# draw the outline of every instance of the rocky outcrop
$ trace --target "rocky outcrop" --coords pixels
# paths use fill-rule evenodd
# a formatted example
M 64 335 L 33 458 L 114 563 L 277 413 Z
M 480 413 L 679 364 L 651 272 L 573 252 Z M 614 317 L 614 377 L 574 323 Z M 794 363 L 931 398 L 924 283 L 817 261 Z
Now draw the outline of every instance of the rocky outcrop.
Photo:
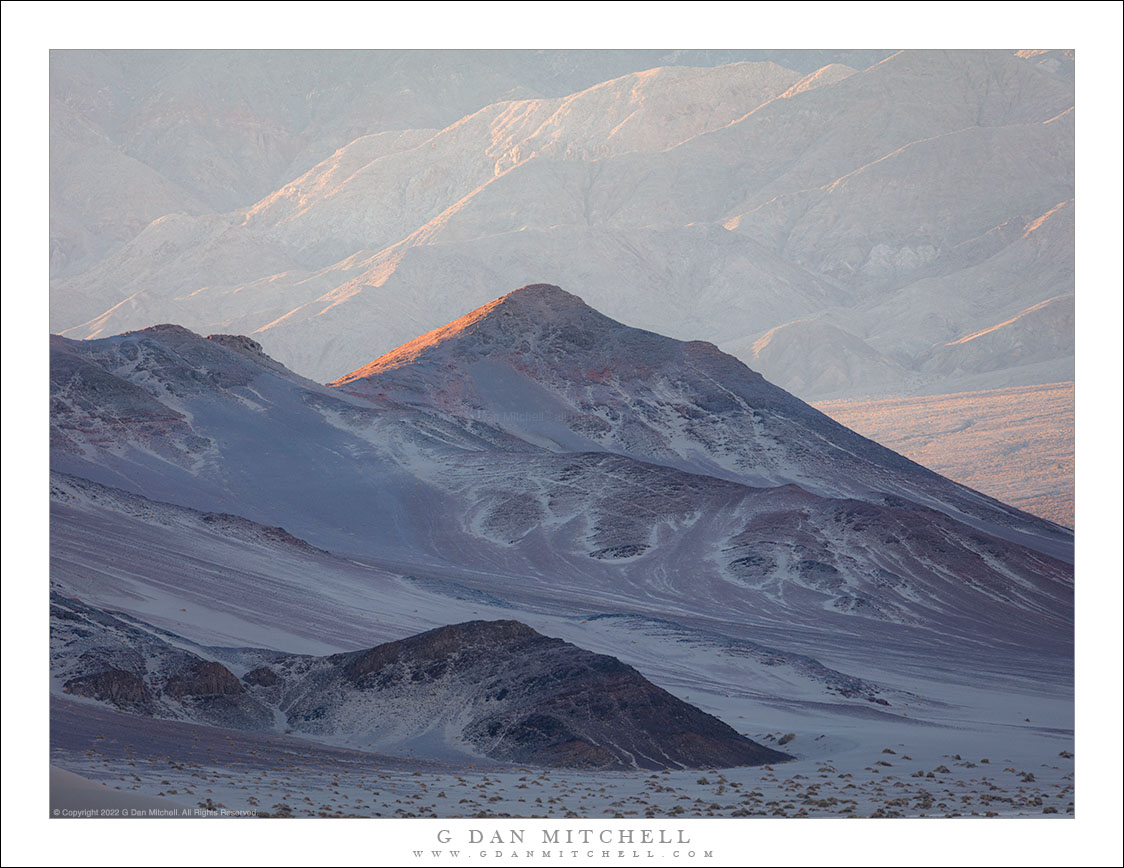
M 243 681 L 247 684 L 266 688 L 275 686 L 281 682 L 280 678 L 270 668 L 262 666 L 252 670 L 243 676 Z
M 63 688 L 64 692 L 108 703 L 122 709 L 144 714 L 151 714 L 153 706 L 153 693 L 139 676 L 126 670 L 118 669 L 109 669 L 66 680 Z
M 212 661 L 202 661 L 193 665 L 186 671 L 168 679 L 164 688 L 167 695 L 179 698 L 198 698 L 224 696 L 236 696 L 244 693 L 245 689 L 236 677 L 222 664 Z
M 249 730 L 267 729 L 272 725 L 273 715 L 266 705 L 248 694 L 241 681 L 228 669 L 219 662 L 200 660 L 181 672 L 167 679 L 163 686 L 164 695 L 173 699 L 194 718 L 217 725 Z
M 51 605 L 51 673 L 61 682 L 63 692 L 109 704 L 123 711 L 146 716 L 191 720 L 216 726 L 247 730 L 270 729 L 274 713 L 262 702 L 250 695 L 239 679 L 224 664 L 185 649 L 192 645 L 181 638 L 52 592 Z
M 286 709 L 291 727 L 317 732 L 337 732 L 350 721 L 363 720 L 363 727 L 378 729 L 383 720 L 409 709 L 424 729 L 441 728 L 474 751 L 498 760 L 549 766 L 604 769 L 732 767 L 774 762 L 789 758 L 749 740 L 718 719 L 682 701 L 645 679 L 638 671 L 613 657 L 595 654 L 558 639 L 548 638 L 517 621 L 474 621 L 441 628 L 364 651 L 329 657 L 303 675 L 301 696 Z
M 507 762 L 553 767 L 604 769 L 733 767 L 781 761 L 790 757 L 749 740 L 721 721 L 671 695 L 622 662 L 543 635 L 517 620 L 477 621 L 451 625 L 361 651 L 318 657 L 241 649 L 197 649 L 226 659 L 259 662 L 239 679 L 225 664 L 184 649 L 191 645 L 180 637 L 56 594 L 52 596 L 52 670 L 64 692 L 102 702 L 135 715 L 179 719 L 244 730 L 272 730 L 278 710 L 291 730 L 337 738 L 362 734 L 364 743 L 388 747 L 436 739 L 452 751 Z

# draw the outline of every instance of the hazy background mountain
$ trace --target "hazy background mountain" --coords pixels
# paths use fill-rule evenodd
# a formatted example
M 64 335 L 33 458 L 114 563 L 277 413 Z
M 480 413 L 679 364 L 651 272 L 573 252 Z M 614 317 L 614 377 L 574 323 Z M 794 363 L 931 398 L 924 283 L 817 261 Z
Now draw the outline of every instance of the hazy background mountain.
M 664 66 L 716 66 L 742 60 L 771 60 L 796 71 L 811 72 L 832 62 L 866 66 L 888 55 L 888 51 L 639 50 L 595 51 L 406 50 L 402 51 L 249 51 L 68 50 L 52 52 L 50 77 L 52 169 L 52 272 L 74 272 L 157 217 L 172 212 L 224 211 L 249 205 L 361 136 L 390 130 L 439 129 L 491 103 L 509 99 L 563 96 L 630 72 Z
M 546 280 L 572 290 L 612 317 L 678 338 L 711 340 L 802 398 L 830 401 L 955 393 L 1068 382 L 1073 380 L 1073 52 L 958 51 L 506 52 L 55 52 L 52 56 L 52 329 L 77 338 L 104 336 L 165 321 L 202 331 L 252 333 L 272 355 L 308 377 L 328 381 L 494 297 L 498 288 Z M 1071 523 L 1072 502 L 1063 496 L 1048 517 Z M 1070 489 L 1065 471 L 1052 470 L 1052 492 Z M 951 431 L 945 452 L 955 454 L 965 444 Z

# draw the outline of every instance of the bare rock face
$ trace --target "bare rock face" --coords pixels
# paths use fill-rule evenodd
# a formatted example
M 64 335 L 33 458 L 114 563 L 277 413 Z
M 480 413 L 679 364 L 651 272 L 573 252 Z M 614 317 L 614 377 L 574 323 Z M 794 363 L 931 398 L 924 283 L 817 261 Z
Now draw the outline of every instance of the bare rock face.
M 50 361 L 51 448 L 62 451 L 80 452 L 85 441 L 107 442 L 119 438 L 128 437 L 161 455 L 200 451 L 208 445 L 206 440 L 195 435 L 185 417 L 138 386 L 115 375 L 100 364 L 70 352 L 67 341 L 52 336 Z
M 197 698 L 224 696 L 236 696 L 244 693 L 245 689 L 236 677 L 222 664 L 212 661 L 202 661 L 192 666 L 184 672 L 169 678 L 165 685 L 165 691 L 168 695 L 178 698 L 190 697 Z
M 274 671 L 268 667 L 263 666 L 252 670 L 243 676 L 243 680 L 246 684 L 263 687 L 272 687 L 280 683 L 280 679 Z
M 153 693 L 139 676 L 126 670 L 116 668 L 69 679 L 63 686 L 64 692 L 108 703 L 122 709 L 144 714 L 151 713 L 153 704 Z
M 203 660 L 194 663 L 179 673 L 168 678 L 163 687 L 164 694 L 176 702 L 193 717 L 212 724 L 250 730 L 267 729 L 272 722 L 272 714 L 262 703 L 249 695 L 240 680 L 220 662 Z
M 473 749 L 497 760 L 548 766 L 599 769 L 732 767 L 780 761 L 789 757 L 755 743 L 712 716 L 672 696 L 617 659 L 584 650 L 558 639 L 549 638 L 516 621 L 476 621 L 444 627 L 364 651 L 326 658 L 323 666 L 308 673 L 300 699 L 287 709 L 292 727 L 318 732 L 336 731 L 347 721 L 362 718 L 365 726 L 377 726 L 380 719 L 404 708 L 433 710 L 420 716 L 427 726 L 446 721 L 460 731 L 451 733 Z
M 62 682 L 62 692 L 103 702 L 129 713 L 153 717 L 190 720 L 206 724 L 244 730 L 270 729 L 274 713 L 250 693 L 225 665 L 184 649 L 191 643 L 165 633 L 52 592 L 51 605 L 51 673 Z

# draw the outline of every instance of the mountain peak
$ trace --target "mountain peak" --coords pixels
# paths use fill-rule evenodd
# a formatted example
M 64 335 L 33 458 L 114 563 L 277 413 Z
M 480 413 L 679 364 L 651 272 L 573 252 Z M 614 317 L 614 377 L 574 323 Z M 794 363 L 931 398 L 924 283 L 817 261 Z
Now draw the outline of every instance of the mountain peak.
M 582 299 L 552 284 L 538 283 L 524 286 L 498 298 L 439 328 L 422 335 L 376 359 L 367 365 L 340 378 L 329 385 L 338 386 L 421 361 L 423 357 L 442 347 L 463 344 L 465 338 L 474 338 L 473 343 L 489 347 L 515 347 L 536 333 L 564 331 L 571 334 L 591 328 L 601 331 L 614 327 L 626 328 L 588 306 Z
M 598 323 L 603 327 L 620 324 L 586 304 L 580 297 L 552 284 L 538 283 L 527 285 L 507 293 L 479 310 L 487 310 L 488 318 L 497 322 L 517 316 L 521 329 L 533 328 L 538 329 L 581 323 L 589 324 Z
M 577 296 L 562 289 L 556 285 L 544 283 L 535 283 L 526 285 L 510 292 L 497 300 L 501 302 L 520 304 L 528 303 L 548 305 L 552 307 L 559 307 L 579 305 L 584 306 L 584 302 Z

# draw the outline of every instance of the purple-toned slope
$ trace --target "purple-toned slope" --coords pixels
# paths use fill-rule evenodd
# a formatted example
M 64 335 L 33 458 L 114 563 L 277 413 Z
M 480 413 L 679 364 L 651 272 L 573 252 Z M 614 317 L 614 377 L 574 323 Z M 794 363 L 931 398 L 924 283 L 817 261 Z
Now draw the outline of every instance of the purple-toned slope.
M 1065 655 L 1072 646 L 1072 567 L 1040 550 L 1068 546 L 1070 534 L 955 485 L 839 426 L 708 345 L 678 342 L 616 324 L 555 287 L 532 287 L 509 295 L 327 389 L 289 372 L 245 338 L 203 338 L 171 325 L 87 343 L 55 338 L 52 371 L 53 469 L 159 500 L 284 528 L 317 546 L 400 573 L 467 586 L 540 611 L 558 614 L 631 612 L 740 631 L 747 625 L 785 630 L 799 649 L 815 651 L 837 638 L 890 647 L 1018 647 Z M 1033 541 L 1035 549 L 1000 537 Z
M 842 426 L 706 342 L 683 342 L 624 325 L 586 306 L 580 298 L 552 285 L 536 284 L 514 291 L 330 384 L 340 390 L 365 398 L 391 399 L 449 417 L 484 421 L 554 452 L 606 451 L 758 487 L 793 483 L 825 496 L 877 501 L 884 495 L 899 496 L 931 507 L 992 533 L 1066 560 L 1072 560 L 1072 533 L 949 481 Z

